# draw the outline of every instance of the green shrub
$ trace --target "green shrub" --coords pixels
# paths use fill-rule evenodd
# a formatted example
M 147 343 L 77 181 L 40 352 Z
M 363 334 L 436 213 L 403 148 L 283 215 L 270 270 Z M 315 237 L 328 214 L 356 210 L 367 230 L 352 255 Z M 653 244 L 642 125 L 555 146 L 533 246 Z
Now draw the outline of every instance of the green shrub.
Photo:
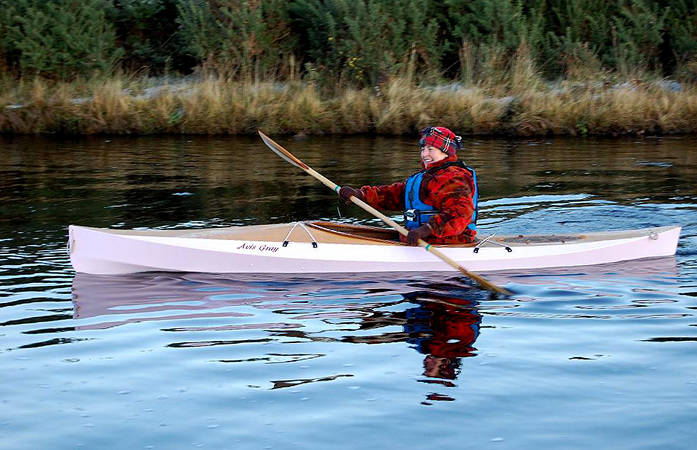
M 613 17 L 613 36 L 614 66 L 621 74 L 630 75 L 637 71 L 662 71 L 660 60 L 660 48 L 663 42 L 665 19 L 669 10 L 658 2 L 647 0 L 634 0 L 620 9 L 620 15 Z
M 444 28 L 449 30 L 449 41 L 445 43 L 446 48 L 460 50 L 460 65 L 467 68 L 462 79 L 467 82 L 477 80 L 498 83 L 508 76 L 509 62 L 513 60 L 518 49 L 522 46 L 530 50 L 535 58 L 541 51 L 545 40 L 544 28 L 545 22 L 540 10 L 532 7 L 526 7 L 522 0 L 445 0 Z M 471 73 L 477 74 L 476 78 Z M 464 56 L 467 60 L 463 61 Z
M 325 73 L 351 84 L 373 86 L 388 77 L 400 73 L 411 75 L 418 73 L 428 78 L 435 78 L 439 75 L 442 49 L 438 40 L 438 22 L 428 13 L 436 8 L 433 1 L 424 0 L 295 0 L 290 7 L 294 20 L 294 25 L 300 34 L 302 42 L 307 49 L 305 57 Z
M 284 63 L 289 60 L 294 49 L 294 38 L 289 28 L 287 1 L 281 0 L 248 1 L 244 0 L 213 0 L 209 1 L 191 0 L 178 0 L 177 6 L 179 13 L 180 35 L 185 42 L 187 51 L 197 59 L 205 62 L 212 68 L 226 75 L 239 78 L 266 77 L 277 75 L 284 69 Z
M 120 66 L 128 72 L 144 71 L 150 74 L 160 74 L 171 69 L 177 72 L 189 72 L 198 62 L 187 55 L 183 48 L 185 44 L 177 32 L 178 28 L 177 20 L 179 12 L 177 8 L 178 0 L 113 0 L 113 6 L 109 8 L 107 17 L 114 25 L 116 32 L 118 45 L 123 49 L 125 53 Z
M 546 8 L 548 12 L 545 27 L 546 33 L 542 56 L 548 63 L 546 67 L 548 74 L 562 73 L 573 78 L 585 76 L 588 70 L 598 70 L 603 63 L 607 66 L 611 66 L 615 63 L 610 50 L 612 46 L 612 18 L 618 14 L 618 3 L 604 0 L 550 0 Z
M 640 75 L 677 76 L 684 81 L 697 79 L 697 0 L 452 0 L 0 0 L 0 73 L 16 77 L 38 75 L 49 78 L 69 78 L 114 70 L 117 64 L 128 72 L 159 74 L 168 71 L 185 74 L 199 68 L 237 79 L 295 80 L 299 77 L 328 86 L 375 86 L 395 75 L 414 82 L 436 82 L 444 78 L 504 85 L 513 73 L 523 74 L 521 62 L 550 78 L 564 77 L 577 80 L 614 71 L 626 78 Z M 520 49 L 525 49 L 525 58 L 521 58 Z
M 662 55 L 667 63 L 666 71 L 671 72 L 675 71 L 679 77 L 692 81 L 697 81 L 697 45 L 697 0 L 673 0 L 666 16 L 665 32 L 665 46 L 667 54 Z
M 531 7 L 525 8 L 523 0 L 444 0 L 447 7 L 447 18 L 451 25 L 451 32 L 453 37 L 459 40 L 464 40 L 490 47 L 497 47 L 511 53 L 515 51 L 523 41 L 535 49 L 539 46 L 543 38 L 542 17 L 536 13 L 536 9 Z
M 106 73 L 112 70 L 123 52 L 115 46 L 115 33 L 112 24 L 107 21 L 105 14 L 106 0 L 16 0 L 3 2 L 5 21 L 4 27 L 7 31 L 3 44 L 5 51 L 10 54 L 20 72 L 27 75 L 39 75 L 51 78 L 69 78 L 79 75 L 87 75 L 96 71 Z

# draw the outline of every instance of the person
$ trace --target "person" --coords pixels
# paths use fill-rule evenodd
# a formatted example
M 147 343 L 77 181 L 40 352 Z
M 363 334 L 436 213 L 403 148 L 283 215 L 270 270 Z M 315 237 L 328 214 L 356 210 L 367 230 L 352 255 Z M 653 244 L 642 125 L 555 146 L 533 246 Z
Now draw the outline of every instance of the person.
M 445 127 L 427 127 L 421 131 L 419 143 L 422 170 L 412 175 L 405 181 L 388 185 L 374 186 L 363 186 L 358 189 L 344 185 L 339 191 L 340 197 L 348 202 L 352 195 L 376 208 L 388 210 L 404 210 L 405 226 L 409 231 L 407 236 L 401 239 L 410 245 L 417 245 L 419 238 L 430 244 L 466 244 L 474 242 L 476 230 L 478 191 L 475 171 L 457 159 L 457 150 L 462 148 L 461 138 Z

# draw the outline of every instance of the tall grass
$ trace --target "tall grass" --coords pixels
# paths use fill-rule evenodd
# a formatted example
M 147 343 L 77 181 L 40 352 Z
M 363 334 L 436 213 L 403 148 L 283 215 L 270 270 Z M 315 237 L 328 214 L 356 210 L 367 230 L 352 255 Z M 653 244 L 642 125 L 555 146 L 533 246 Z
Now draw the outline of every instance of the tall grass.
M 419 84 L 407 77 L 393 77 L 381 84 L 379 89 L 346 87 L 328 92 L 309 82 L 241 82 L 212 77 L 153 86 L 151 80 L 123 76 L 69 82 L 51 82 L 38 78 L 18 81 L 3 79 L 0 97 L 0 133 L 125 134 L 175 133 L 184 134 L 251 134 L 260 129 L 273 134 L 375 133 L 396 135 L 414 133 L 426 125 L 440 124 L 466 135 L 502 134 L 524 136 L 559 135 L 697 133 L 697 88 L 684 84 L 677 93 L 666 88 L 660 81 L 562 83 L 550 84 L 542 81 L 535 66 L 521 50 L 509 66 L 503 85 L 486 80 L 467 86 L 457 83 L 434 85 Z

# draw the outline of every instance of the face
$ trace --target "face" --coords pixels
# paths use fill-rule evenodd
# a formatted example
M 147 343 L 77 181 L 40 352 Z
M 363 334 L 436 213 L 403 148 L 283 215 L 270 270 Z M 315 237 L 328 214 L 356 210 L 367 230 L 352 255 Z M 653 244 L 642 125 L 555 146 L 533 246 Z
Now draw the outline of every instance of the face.
M 425 167 L 427 168 L 434 163 L 442 160 L 448 157 L 447 153 L 443 152 L 435 147 L 431 146 L 424 146 L 421 150 L 421 159 Z

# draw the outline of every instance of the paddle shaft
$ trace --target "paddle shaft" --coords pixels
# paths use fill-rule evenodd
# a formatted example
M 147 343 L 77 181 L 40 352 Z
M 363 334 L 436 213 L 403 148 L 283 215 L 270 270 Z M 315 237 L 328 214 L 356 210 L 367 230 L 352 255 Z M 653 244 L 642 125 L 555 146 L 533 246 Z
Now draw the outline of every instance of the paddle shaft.
M 492 283 L 480 276 L 467 270 L 455 261 L 438 250 L 420 238 L 417 244 L 449 265 L 485 288 L 493 292 L 511 296 L 510 292 Z M 259 130 L 259 134 L 267 145 L 271 144 L 270 147 L 284 159 L 303 170 L 334 191 L 338 194 L 340 187 L 335 183 L 313 169 L 297 158 L 285 149 L 276 143 Z M 352 195 L 349 200 L 369 213 L 377 217 L 404 236 L 408 235 L 408 230 L 396 222 L 368 204 Z

